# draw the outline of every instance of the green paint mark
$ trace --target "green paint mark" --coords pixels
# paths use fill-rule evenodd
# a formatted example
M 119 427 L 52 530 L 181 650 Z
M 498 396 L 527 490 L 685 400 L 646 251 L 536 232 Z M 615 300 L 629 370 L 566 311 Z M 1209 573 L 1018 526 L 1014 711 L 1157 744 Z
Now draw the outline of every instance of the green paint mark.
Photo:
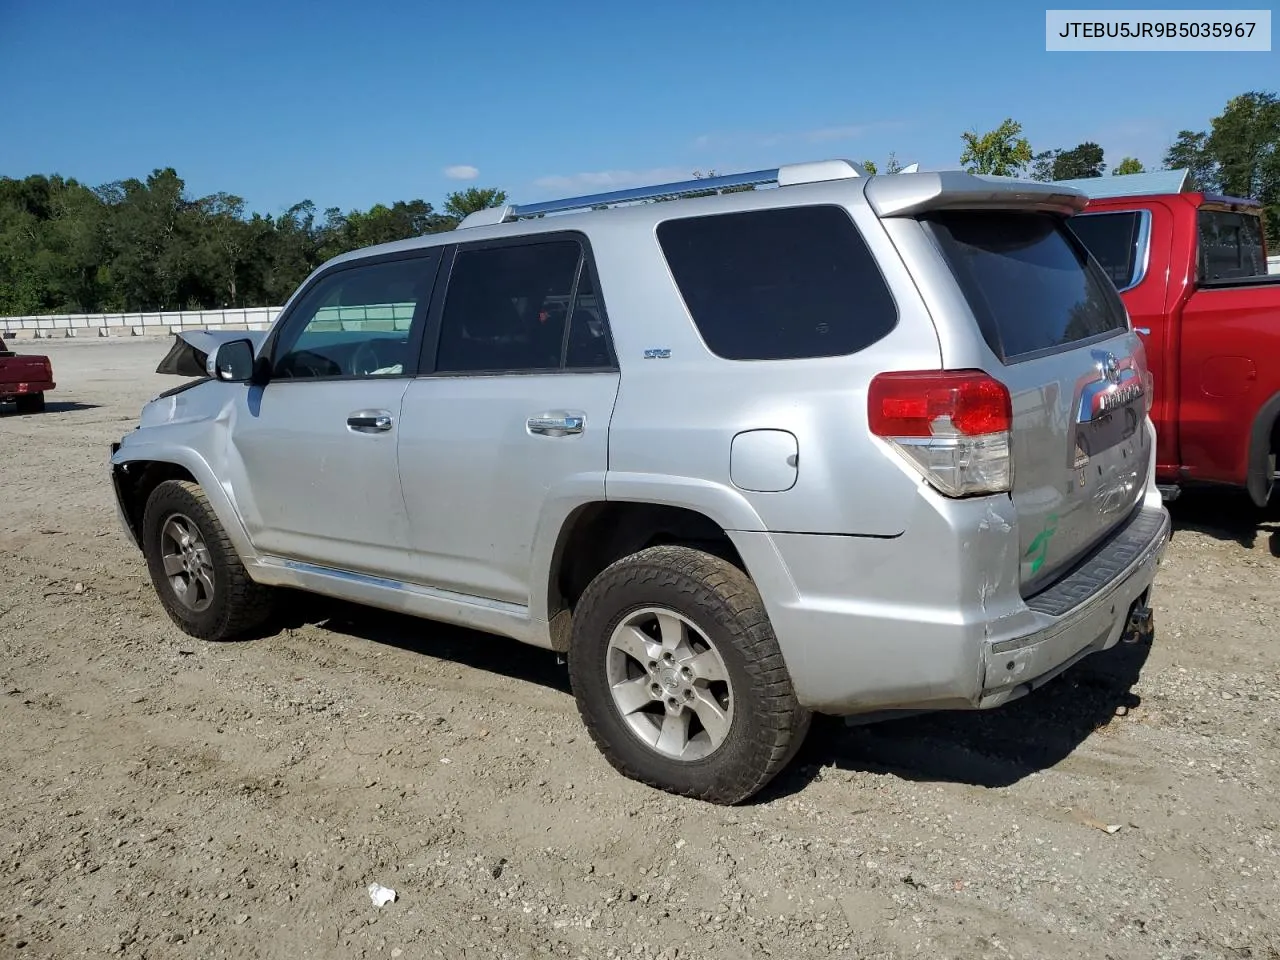
M 1045 526 L 1032 542 L 1024 555 L 1024 559 L 1031 559 L 1030 573 L 1034 575 L 1041 568 L 1046 558 L 1050 540 L 1056 532 L 1058 514 L 1052 514 L 1047 518 Z

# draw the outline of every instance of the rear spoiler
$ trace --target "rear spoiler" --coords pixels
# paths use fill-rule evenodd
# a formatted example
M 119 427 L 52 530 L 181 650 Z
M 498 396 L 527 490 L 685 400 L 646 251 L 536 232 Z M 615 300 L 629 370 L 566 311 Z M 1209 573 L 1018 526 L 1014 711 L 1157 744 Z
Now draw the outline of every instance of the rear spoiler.
M 1087 204 L 1087 197 L 1079 190 L 1050 183 L 995 176 L 975 175 L 960 171 L 916 173 L 906 177 L 875 177 L 868 179 L 864 191 L 867 201 L 879 217 L 913 217 L 925 213 L 946 210 L 1018 210 L 1053 213 L 1068 217 L 1081 212 Z
M 173 334 L 175 341 L 156 369 L 157 373 L 181 376 L 206 378 L 212 375 L 208 368 L 210 358 L 221 344 L 234 340 L 248 339 L 253 345 L 255 355 L 266 335 L 266 330 L 244 331 L 240 330 L 216 331 L 193 329 Z

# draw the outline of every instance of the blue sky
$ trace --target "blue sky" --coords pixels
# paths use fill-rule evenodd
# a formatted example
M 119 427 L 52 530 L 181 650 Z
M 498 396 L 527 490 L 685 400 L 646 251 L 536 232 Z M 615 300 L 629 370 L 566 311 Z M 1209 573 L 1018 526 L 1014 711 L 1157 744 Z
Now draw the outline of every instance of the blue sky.
M 1253 89 L 1280 90 L 1280 53 L 1046 53 L 1044 5 L 811 2 L 493 2 L 278 0 L 0 0 L 0 176 L 56 172 L 95 185 L 173 165 L 194 196 L 222 190 L 244 196 L 251 209 L 273 214 L 302 199 L 347 209 L 418 197 L 439 204 L 447 191 L 471 184 L 501 186 L 517 201 L 686 177 L 693 169 L 744 170 L 827 156 L 883 161 L 889 152 L 927 168 L 956 167 L 964 129 L 988 130 L 1009 115 L 1022 122 L 1035 150 L 1101 142 L 1112 165 L 1126 154 L 1156 166 L 1178 129 L 1204 129 L 1230 96 Z

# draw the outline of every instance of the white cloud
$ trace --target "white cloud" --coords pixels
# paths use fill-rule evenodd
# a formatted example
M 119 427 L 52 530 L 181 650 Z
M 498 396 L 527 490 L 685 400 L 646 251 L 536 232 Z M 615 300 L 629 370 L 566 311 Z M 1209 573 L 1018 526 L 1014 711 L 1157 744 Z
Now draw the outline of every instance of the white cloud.
M 582 192 L 599 192 L 623 189 L 631 187 L 693 179 L 693 168 L 679 167 L 665 167 L 639 171 L 623 170 L 614 170 L 583 172 L 566 175 L 551 175 L 538 178 L 533 182 L 539 189 L 563 193 Z
M 449 166 L 444 169 L 444 175 L 450 179 L 459 180 L 473 180 L 477 178 L 480 172 L 477 167 L 471 165 L 462 164 Z

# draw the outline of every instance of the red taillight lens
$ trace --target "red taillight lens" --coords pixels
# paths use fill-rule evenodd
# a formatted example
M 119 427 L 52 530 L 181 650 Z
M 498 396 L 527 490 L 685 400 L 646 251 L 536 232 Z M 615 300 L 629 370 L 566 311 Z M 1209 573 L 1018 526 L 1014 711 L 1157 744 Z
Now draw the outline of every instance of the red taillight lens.
M 1011 453 L 1011 396 L 1006 386 L 981 370 L 896 372 L 877 375 L 868 389 L 868 414 L 870 430 L 884 440 L 938 491 L 952 497 L 997 493 L 1012 490 L 1013 464 Z
M 869 428 L 879 437 L 979 436 L 1010 431 L 1012 423 L 1011 399 L 1008 388 L 981 370 L 959 371 L 917 371 L 880 374 L 872 380 L 868 393 Z

